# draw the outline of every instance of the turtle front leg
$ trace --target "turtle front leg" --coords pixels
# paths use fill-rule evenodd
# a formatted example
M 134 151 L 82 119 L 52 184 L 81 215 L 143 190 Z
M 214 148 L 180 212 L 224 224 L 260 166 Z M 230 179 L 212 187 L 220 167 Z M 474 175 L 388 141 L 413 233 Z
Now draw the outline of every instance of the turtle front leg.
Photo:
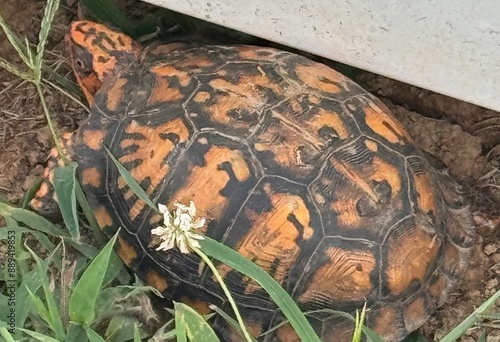
M 53 184 L 55 167 L 60 166 L 64 166 L 64 162 L 59 153 L 58 149 L 55 147 L 51 149 L 46 168 L 44 170 L 42 177 L 42 182 L 39 189 L 30 203 L 31 208 L 40 214 L 45 217 L 53 218 L 61 216 L 57 199 Z M 59 143 L 67 161 L 71 161 L 73 158 L 73 141 L 75 134 L 72 132 L 68 132 L 63 134 L 59 140 Z

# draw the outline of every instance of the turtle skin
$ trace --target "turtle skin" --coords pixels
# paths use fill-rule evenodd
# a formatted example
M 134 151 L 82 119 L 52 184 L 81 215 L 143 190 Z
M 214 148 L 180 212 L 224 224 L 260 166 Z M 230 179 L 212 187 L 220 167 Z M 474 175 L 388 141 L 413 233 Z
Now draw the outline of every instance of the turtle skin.
M 205 315 L 212 303 L 230 312 L 229 306 L 210 270 L 194 255 L 181 254 L 178 250 L 156 251 L 151 231 L 162 219 L 131 191 L 106 152 L 106 148 L 124 165 L 156 204 L 194 201 L 200 215 L 208 219 L 203 233 L 229 246 L 262 267 L 291 295 L 303 311 L 318 311 L 307 316 L 322 341 L 351 341 L 353 324 L 330 311 L 339 310 L 352 313 L 367 303 L 367 323 L 386 341 L 399 341 L 423 324 L 445 300 L 467 264 L 475 235 L 470 212 L 459 186 L 442 167 L 431 164 L 384 104 L 352 81 L 329 67 L 293 53 L 265 47 L 245 46 L 206 46 L 177 43 L 140 48 L 128 37 L 96 23 L 81 21 L 72 24 L 69 38 L 83 60 L 73 61 L 78 80 L 93 105 L 90 115 L 79 127 L 72 145 L 81 183 L 100 227 L 111 236 L 121 227 L 116 247 L 122 260 L 149 284 L 157 288 L 167 299 L 187 303 Z M 285 318 L 258 284 L 221 263 L 217 267 L 235 299 L 251 334 L 263 341 L 299 341 L 289 323 L 261 336 Z M 223 341 L 240 341 L 240 336 L 219 316 L 210 321 Z

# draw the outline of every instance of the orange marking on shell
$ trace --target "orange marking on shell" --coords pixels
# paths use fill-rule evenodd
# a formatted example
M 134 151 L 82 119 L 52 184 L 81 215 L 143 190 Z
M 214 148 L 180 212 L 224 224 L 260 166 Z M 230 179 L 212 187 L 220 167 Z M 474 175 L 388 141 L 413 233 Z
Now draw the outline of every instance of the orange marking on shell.
M 162 57 L 167 55 L 176 50 L 178 50 L 186 47 L 189 44 L 183 43 L 173 43 L 169 44 L 164 44 L 158 45 L 152 48 L 150 51 L 152 54 L 162 56 Z
M 276 335 L 277 339 L 281 342 L 301 342 L 301 340 L 293 328 L 290 324 L 291 323 L 286 323 L 278 328 L 276 331 Z
M 336 94 L 342 92 L 342 83 L 346 80 L 343 75 L 328 67 L 324 65 L 317 63 L 313 63 L 315 64 L 297 66 L 295 70 L 298 78 L 311 88 L 329 93 Z
M 212 311 L 209 307 L 210 303 L 206 302 L 207 301 L 195 300 L 191 299 L 185 296 L 181 296 L 180 302 L 184 303 L 192 308 L 197 312 L 202 315 L 206 315 L 211 313 Z
M 151 71 L 160 77 L 175 77 L 178 79 L 179 83 L 182 87 L 184 87 L 188 86 L 191 81 L 191 78 L 187 72 L 177 69 L 174 67 L 170 65 L 156 65 L 151 68 Z
M 90 148 L 94 150 L 99 150 L 102 148 L 102 144 L 107 133 L 105 130 L 84 130 L 83 133 L 83 139 L 86 145 Z
M 281 93 L 282 89 L 277 84 L 273 83 L 270 79 L 263 75 L 257 75 L 251 76 L 245 75 L 240 77 L 239 84 L 234 84 L 222 79 L 215 79 L 209 82 L 209 85 L 217 92 L 214 103 L 206 109 L 213 121 L 223 124 L 230 124 L 234 127 L 240 128 L 249 126 L 247 123 L 243 123 L 229 116 L 230 111 L 246 110 L 249 115 L 254 115 L 256 121 L 260 111 L 267 103 L 266 93 L 258 89 L 258 85 L 272 90 L 276 93 Z
M 221 190 L 225 188 L 230 179 L 228 173 L 218 167 L 221 163 L 229 162 L 238 181 L 246 181 L 250 176 L 250 169 L 243 155 L 240 151 L 230 149 L 226 147 L 212 146 L 206 153 L 204 157 L 206 165 L 202 166 L 193 166 L 190 170 L 189 176 L 182 188 L 172 196 L 169 207 L 176 201 L 183 203 L 188 203 L 192 200 L 196 204 L 197 210 L 197 216 L 206 216 L 207 218 L 217 220 L 221 218 L 229 203 L 229 199 L 220 194 Z
M 200 91 L 194 96 L 193 100 L 198 103 L 202 103 L 207 101 L 209 100 L 211 96 L 210 93 L 204 91 Z
M 356 170 L 343 161 L 339 160 L 334 157 L 330 157 L 330 161 L 332 165 L 335 169 L 349 180 L 357 187 L 363 191 L 372 201 L 376 203 L 379 202 L 379 197 L 372 188 L 370 184 L 366 181 L 364 175 L 361 174 Z
M 98 207 L 93 209 L 93 212 L 98 224 L 100 228 L 103 228 L 108 226 L 112 226 L 113 222 L 112 217 L 104 206 L 100 206 Z
M 247 329 L 251 336 L 256 337 L 260 335 L 264 332 L 262 325 L 258 324 L 259 323 L 245 322 L 245 325 Z
M 132 146 L 137 146 L 137 148 L 131 152 L 120 157 L 119 160 L 122 164 L 139 160 L 142 162 L 130 170 L 131 174 L 139 184 L 148 177 L 151 185 L 145 191 L 149 195 L 153 192 L 164 179 L 169 169 L 168 165 L 164 161 L 167 156 L 172 152 L 176 145 L 171 140 L 162 138 L 162 134 L 176 134 L 178 138 L 178 144 L 186 142 L 189 137 L 189 131 L 180 117 L 178 117 L 158 126 L 141 125 L 136 121 L 131 121 L 129 125 L 125 128 L 125 133 L 141 134 L 145 139 L 123 139 L 119 146 L 125 151 Z M 132 207 L 129 213 L 131 218 L 134 220 L 146 204 L 139 198 Z M 124 187 L 126 183 L 124 180 L 118 180 L 120 188 Z
M 241 58 L 245 59 L 263 61 L 275 61 L 277 55 L 281 53 L 281 51 L 275 49 L 269 48 L 263 48 L 252 46 L 240 46 L 235 49 Z
M 380 310 L 377 314 L 374 319 L 374 324 L 372 328 L 384 339 L 394 333 L 394 323 L 398 317 L 398 313 L 395 308 L 390 306 L 386 306 Z
M 302 240 L 307 240 L 311 238 L 314 232 L 313 228 L 310 225 L 310 215 L 309 211 L 301 197 L 287 193 L 281 193 L 273 192 L 269 186 L 266 190 L 269 196 L 271 203 L 273 209 L 269 212 L 258 213 L 248 209 L 244 210 L 245 215 L 252 224 L 252 226 L 245 235 L 235 247 L 235 249 L 248 259 L 252 260 L 258 265 L 267 271 L 274 269 L 274 277 L 278 283 L 282 284 L 290 268 L 295 262 L 300 251 L 300 247 L 297 243 L 297 239 Z M 303 227 L 302 234 L 289 219 L 292 214 Z M 246 291 L 250 292 L 251 288 Z
M 408 226 L 402 227 L 389 236 L 386 242 L 386 247 L 388 251 L 386 272 L 388 287 L 393 295 L 398 295 L 408 288 L 413 281 L 423 281 L 429 267 L 433 263 L 437 256 L 442 242 L 434 235 L 429 234 L 424 227 L 420 227 L 417 223 L 411 223 L 417 226 L 412 227 Z
M 331 303 L 336 303 L 344 301 L 356 301 L 365 298 L 374 288 L 369 275 L 374 271 L 376 263 L 375 258 L 370 252 L 361 250 L 350 250 L 337 247 L 330 247 L 324 252 L 330 261 L 318 268 L 314 275 L 313 279 L 309 282 L 306 291 L 298 298 L 301 303 L 313 302 L 321 298 L 322 302 Z
M 365 140 L 365 145 L 369 151 L 376 152 L 378 151 L 378 144 L 375 142 L 371 140 Z
M 201 69 L 209 67 L 214 65 L 214 62 L 208 57 L 204 51 L 196 51 L 194 52 L 190 52 L 184 55 L 180 60 L 175 62 L 175 67 L 185 68 L 189 68 L 191 72 L 197 69 Z
M 163 292 L 168 288 L 168 283 L 165 278 L 160 275 L 156 272 L 152 270 L 147 273 L 146 278 L 147 283 L 158 290 L 158 291 Z
M 408 305 L 404 311 L 404 316 L 405 326 L 408 331 L 413 331 L 417 329 L 425 323 L 429 317 L 429 313 L 426 309 L 425 302 L 423 298 L 416 298 L 413 302 Z
M 116 247 L 117 252 L 120 257 L 126 265 L 130 265 L 137 257 L 138 256 L 137 252 L 131 244 L 130 244 L 120 236 L 118 236 Z
M 155 104 L 163 102 L 168 102 L 181 100 L 184 97 L 178 88 L 171 87 L 167 79 L 157 75 L 155 79 L 155 87 L 152 89 L 151 94 L 148 100 L 148 104 Z
M 90 185 L 94 187 L 99 187 L 101 183 L 101 174 L 99 169 L 94 167 L 90 167 L 88 168 L 83 170 L 82 173 L 82 185 Z
M 324 143 L 314 134 L 312 134 L 308 131 L 303 129 L 300 123 L 293 119 L 293 116 L 279 113 L 273 110 L 272 112 L 273 117 L 280 119 L 283 124 L 284 125 L 293 131 L 298 133 L 302 138 L 302 140 L 309 143 L 311 147 L 319 151 L 323 146 L 324 148 Z
M 370 178 L 375 181 L 380 182 L 385 180 L 390 185 L 391 189 L 391 196 L 394 197 L 400 192 L 401 188 L 401 175 L 399 170 L 394 166 L 386 162 L 382 159 L 378 157 L 374 157 L 372 162 L 373 168 L 373 172 Z
M 364 109 L 365 115 L 365 121 L 372 131 L 383 138 L 392 143 L 404 145 L 406 141 L 411 141 L 411 138 L 406 131 L 402 125 L 391 115 L 385 112 L 380 108 L 372 104 L 371 106 Z
M 340 117 L 338 113 L 327 111 L 323 109 L 319 109 L 318 113 L 314 115 L 311 119 L 306 120 L 306 122 L 314 131 L 318 131 L 325 126 L 332 128 L 336 132 L 340 139 L 344 140 L 344 139 L 348 138 L 349 134 L 348 130 L 345 125 L 343 121 Z
M 342 196 L 335 202 L 331 203 L 331 209 L 335 211 L 338 215 L 337 218 L 342 225 L 351 228 L 359 228 L 361 221 L 357 207 L 358 198 L 352 197 L 348 197 Z
M 418 204 L 421 210 L 425 213 L 433 212 L 435 215 L 436 211 L 436 206 L 434 194 L 434 190 L 431 179 L 429 174 L 425 174 L 416 174 L 414 178 L 415 189 L 417 193 L 418 199 Z
M 106 92 L 107 108 L 111 111 L 115 111 L 118 109 L 124 98 L 124 86 L 128 83 L 127 79 L 123 78 L 118 78 L 113 84 L 110 89 Z

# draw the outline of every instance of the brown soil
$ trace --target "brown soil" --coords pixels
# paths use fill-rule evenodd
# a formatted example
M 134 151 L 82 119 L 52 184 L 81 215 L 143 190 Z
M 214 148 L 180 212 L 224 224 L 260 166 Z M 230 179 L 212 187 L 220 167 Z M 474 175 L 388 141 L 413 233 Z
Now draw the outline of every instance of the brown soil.
M 500 288 L 500 191 L 500 124 L 500 113 L 482 108 L 366 72 L 357 72 L 355 78 L 367 89 L 382 98 L 404 124 L 419 146 L 426 152 L 446 165 L 452 175 L 458 179 L 469 193 L 478 233 L 476 246 L 469 270 L 460 284 L 443 307 L 426 323 L 422 330 L 430 340 L 437 340 L 466 317 L 488 297 Z M 50 135 L 44 120 L 40 103 L 33 87 L 19 80 L 5 71 L 0 69 L 0 166 L 0 193 L 14 203 L 22 197 L 42 171 L 46 161 L 47 152 L 52 144 Z M 33 42 L 37 41 L 38 32 L 35 28 L 39 27 L 44 4 L 44 0 L 3 0 L 0 13 L 16 32 Z M 68 24 L 75 16 L 77 4 L 73 0 L 62 1 L 49 42 L 48 64 L 57 69 L 60 74 L 68 74 L 68 69 L 62 39 Z M 44 91 L 56 123 L 62 129 L 73 129 L 85 114 L 84 109 L 58 90 L 48 86 Z M 484 329 L 489 333 L 487 341 L 500 341 L 500 330 L 486 326 L 470 329 L 462 341 L 475 341 Z M 19 65 L 21 61 L 0 32 L 0 56 Z M 500 313 L 500 302 L 494 310 Z

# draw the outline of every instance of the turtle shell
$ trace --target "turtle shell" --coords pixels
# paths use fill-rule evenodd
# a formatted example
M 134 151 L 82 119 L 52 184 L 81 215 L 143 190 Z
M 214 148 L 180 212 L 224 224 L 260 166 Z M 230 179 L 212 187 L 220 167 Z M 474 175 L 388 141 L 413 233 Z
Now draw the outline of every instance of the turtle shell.
M 255 46 L 193 46 L 185 44 L 170 44 L 146 48 L 138 60 L 106 78 L 96 95 L 91 114 L 78 131 L 75 148 L 82 183 L 98 222 L 105 232 L 113 234 L 121 227 L 117 245 L 118 253 L 127 265 L 169 299 L 191 304 L 201 313 L 209 312 L 209 303 L 230 311 L 224 295 L 209 269 L 194 255 L 185 255 L 176 250 L 155 251 L 151 231 L 162 220 L 128 186 L 107 154 L 106 147 L 122 163 L 156 203 L 168 204 L 194 202 L 200 215 L 208 218 L 204 233 L 236 250 L 271 274 L 305 311 L 317 311 L 307 316 L 323 341 L 351 341 L 352 324 L 330 310 L 352 312 L 368 302 L 367 324 L 388 341 L 398 341 L 422 325 L 436 308 L 442 304 L 466 263 L 473 241 L 471 217 L 459 187 L 446 172 L 433 166 L 414 145 L 412 139 L 383 103 L 341 74 L 326 66 L 289 52 Z M 221 263 L 218 268 L 232 293 L 252 334 L 258 336 L 283 321 L 283 316 L 269 297 L 256 283 Z M 297 337 L 289 324 L 283 325 L 258 339 L 264 341 L 296 341 Z M 220 316 L 212 321 L 223 340 L 238 341 L 237 335 Z

